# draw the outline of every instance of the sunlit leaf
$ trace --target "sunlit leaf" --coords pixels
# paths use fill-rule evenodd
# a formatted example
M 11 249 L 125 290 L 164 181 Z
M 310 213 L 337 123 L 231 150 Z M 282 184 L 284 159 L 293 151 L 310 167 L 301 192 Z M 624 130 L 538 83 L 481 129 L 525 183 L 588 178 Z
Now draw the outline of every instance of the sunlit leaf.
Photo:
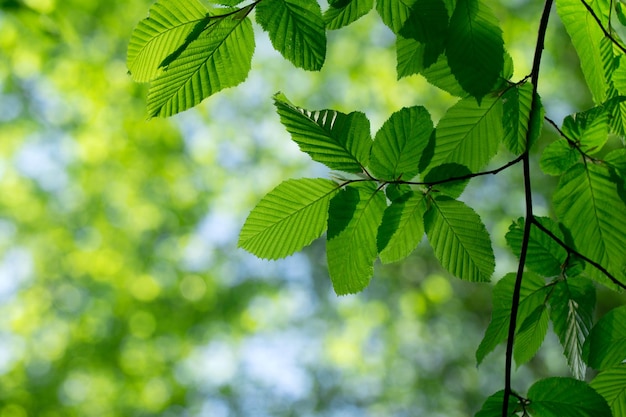
M 376 9 L 382 20 L 394 33 L 398 34 L 400 30 L 404 25 L 410 14 L 412 6 L 416 0 L 377 0 L 376 5 Z
M 327 256 L 329 273 L 336 293 L 342 295 L 361 291 L 368 285 L 373 273 L 373 263 L 377 255 L 377 231 L 382 219 L 386 204 L 384 193 L 371 183 L 357 183 L 347 187 L 331 200 L 329 211 L 327 241 Z
M 529 234 L 526 262 L 526 267 L 530 270 L 544 276 L 556 276 L 561 273 L 561 269 L 567 257 L 567 252 L 556 242 L 549 236 L 537 227 L 533 225 Z M 523 239 L 524 224 L 525 222 L 524 218 L 520 218 L 511 225 L 505 237 L 514 254 L 519 258 Z M 542 217 L 537 217 L 534 219 L 563 241 L 564 237 L 557 223 L 548 218 Z
M 418 173 L 420 159 L 433 131 L 433 124 L 429 112 L 422 106 L 408 107 L 396 112 L 387 120 L 376 134 L 374 142 L 372 146 L 369 167 L 373 175 L 382 180 L 393 180 L 402 179 L 409 180 Z
M 325 11 L 323 16 L 327 29 L 334 30 L 348 25 L 352 23 L 368 13 L 374 7 L 374 0 L 351 0 L 347 1 L 331 2 L 329 8 Z
M 256 20 L 267 33 L 268 31 L 273 47 L 296 66 L 308 70 L 317 70 L 321 69 L 325 59 L 326 49 L 326 35 L 325 26 L 320 7 L 316 0 L 264 0 L 257 5 L 256 12 Z
M 611 368 L 601 372 L 590 382 L 590 386 L 603 396 L 611 408 L 614 417 L 622 416 L 626 415 L 626 364 L 621 364 L 614 368 Z
M 148 113 L 151 117 L 158 116 L 167 117 L 195 106 L 207 97 L 223 89 L 237 85 L 245 80 L 251 68 L 251 60 L 255 45 L 251 21 L 246 17 L 251 6 L 224 16 L 213 16 L 208 24 L 208 28 L 175 59 L 165 67 L 163 72 L 153 81 L 148 94 Z
M 536 417 L 612 417 L 611 411 L 605 399 L 585 382 L 570 378 L 560 378 L 556 377 L 541 380 L 532 385 L 528 391 L 528 398 L 530 401 L 531 416 Z
M 592 282 L 584 278 L 579 277 L 559 281 L 555 286 L 550 301 L 550 317 L 553 323 L 554 331 L 558 337 L 571 370 L 575 378 L 583 380 L 585 376 L 586 366 L 583 359 L 583 345 L 593 323 L 593 313 L 595 306 L 596 292 Z
M 502 412 L 504 397 L 504 389 L 489 396 L 481 408 L 473 417 L 502 417 Z M 516 410 L 518 403 L 518 399 L 513 396 L 509 396 L 508 411 L 506 417 L 513 417 L 517 415 Z
M 441 196 L 431 200 L 431 204 L 425 215 L 424 220 L 427 236 L 436 256 L 443 266 L 452 274 L 462 279 L 470 281 L 489 281 L 495 267 L 495 260 L 489 235 L 479 216 L 469 207 L 463 203 L 445 196 Z
M 534 357 L 543 342 L 548 329 L 549 319 L 548 311 L 545 304 L 541 304 L 520 324 L 514 343 L 514 358 L 518 367 L 527 362 Z
M 415 249 L 422 239 L 424 234 L 424 223 L 423 216 L 426 210 L 426 194 L 418 192 L 411 192 L 403 197 L 393 202 L 386 209 L 380 226 L 378 231 L 377 242 L 380 258 L 383 263 L 388 263 L 397 261 L 405 258 Z
M 446 39 L 448 34 L 448 22 L 449 16 L 444 1 L 440 0 L 415 0 L 408 18 L 399 33 L 402 37 L 416 40 L 423 45 L 423 56 L 422 60 L 424 67 L 428 67 L 437 61 L 439 55 L 444 52 Z
M 574 146 L 570 145 L 568 141 L 564 139 L 558 139 L 550 144 L 543 150 L 540 161 L 540 166 L 543 172 L 549 175 L 561 175 L 574 165 L 580 160 L 581 156 Z
M 127 65 L 134 81 L 145 82 L 150 81 L 157 77 L 162 71 L 161 64 L 166 58 L 184 44 L 187 37 L 199 29 L 204 30 L 208 24 L 208 9 L 196 0 L 160 0 L 153 4 L 149 11 L 149 17 L 139 22 L 131 35 L 127 55 Z M 200 33 L 195 33 L 196 39 Z
M 450 27 L 447 40 L 446 54 L 450 68 L 464 90 L 480 100 L 493 88 L 504 66 L 504 45 L 497 18 L 485 3 L 479 0 L 458 0 L 454 11 L 450 19 Z
M 506 147 L 513 153 L 518 155 L 525 151 L 527 146 L 528 141 L 531 148 L 540 135 L 544 116 L 544 110 L 538 96 L 535 110 L 537 114 L 532 118 L 533 126 L 528 126 L 531 118 L 532 94 L 532 84 L 526 82 L 525 84 L 508 89 L 503 95 L 502 99 L 503 103 L 503 116 L 502 120 L 505 135 L 503 141 Z M 528 136 L 528 130 L 532 132 Z
M 332 181 L 323 179 L 299 179 L 285 181 L 267 194 L 250 213 L 241 231 L 238 246 L 245 249 L 261 258 L 274 259 L 280 258 L 290 255 L 308 245 L 315 239 L 321 236 L 327 225 L 329 202 L 339 189 L 338 185 Z
M 424 178 L 424 182 L 432 184 L 432 191 L 439 192 L 453 198 L 458 198 L 463 192 L 469 181 L 468 177 L 471 173 L 468 168 L 462 165 L 452 163 L 449 163 L 433 167 Z M 455 178 L 465 178 L 466 179 L 452 180 Z
M 622 306 L 612 310 L 603 316 L 595 325 L 592 329 L 584 345 L 583 352 L 588 365 L 597 370 L 602 370 L 610 368 L 619 364 L 626 360 L 626 306 Z
M 313 160 L 324 164 L 332 169 L 359 174 L 368 163 L 370 151 L 372 144 L 369 121 L 364 113 L 354 112 L 347 115 L 333 110 L 326 110 L 311 112 L 295 106 L 288 101 L 284 95 L 278 93 L 274 98 L 276 107 L 282 123 L 303 152 L 309 154 Z
M 598 106 L 584 112 L 577 113 L 572 116 L 567 116 L 563 122 L 562 131 L 569 139 L 578 142 L 581 149 L 586 153 L 591 154 L 598 153 L 601 149 L 608 139 L 608 134 L 609 124 L 607 107 L 602 106 Z
M 497 153 L 503 132 L 501 119 L 502 115 L 502 101 L 498 98 L 485 97 L 479 106 L 474 98 L 463 99 L 449 109 L 439 123 L 436 129 L 436 141 L 434 155 L 430 163 L 431 167 L 447 163 L 456 163 L 468 167 L 473 173 L 481 168 Z
M 562 177 L 554 196 L 554 202 L 555 210 L 561 221 L 571 232 L 576 248 L 582 253 L 594 261 L 599 263 L 619 278 L 624 279 L 624 265 L 626 261 L 623 239 L 626 234 L 626 205 L 618 194 L 617 186 L 613 181 L 609 171 L 605 166 L 587 163 L 574 165 Z M 602 279 L 597 271 L 592 277 Z

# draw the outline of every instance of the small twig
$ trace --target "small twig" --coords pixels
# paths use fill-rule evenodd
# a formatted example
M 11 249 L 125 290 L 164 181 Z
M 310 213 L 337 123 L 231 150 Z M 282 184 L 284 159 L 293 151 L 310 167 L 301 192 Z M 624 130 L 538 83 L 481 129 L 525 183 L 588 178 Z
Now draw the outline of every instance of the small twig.
M 607 270 L 603 266 L 584 255 L 574 249 L 553 233 L 542 225 L 533 217 L 531 220 L 532 224 L 534 225 L 544 233 L 547 235 L 563 248 L 570 254 L 576 255 L 578 257 L 591 265 L 601 272 L 610 280 L 616 285 L 626 290 L 626 285 L 620 281 L 615 277 Z
M 602 31 L 607 38 L 624 53 L 626 53 L 626 48 L 619 43 L 606 29 L 601 21 L 595 12 L 591 7 L 585 0 L 581 0 L 581 1 L 585 7 L 589 12 L 595 20 Z

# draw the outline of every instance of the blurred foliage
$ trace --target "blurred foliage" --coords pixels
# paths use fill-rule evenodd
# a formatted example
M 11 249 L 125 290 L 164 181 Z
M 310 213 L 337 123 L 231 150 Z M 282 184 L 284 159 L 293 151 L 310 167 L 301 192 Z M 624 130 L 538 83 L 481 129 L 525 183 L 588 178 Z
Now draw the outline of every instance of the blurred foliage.
M 423 103 L 438 119 L 453 101 L 415 76 L 396 82 L 392 34 L 372 15 L 331 35 L 326 67 L 315 75 L 291 68 L 272 48 L 265 36 L 259 34 L 251 77 L 244 83 L 171 120 L 146 120 L 144 105 L 146 88 L 131 83 L 125 65 L 126 44 L 135 22 L 145 16 L 149 1 L 7 0 L 0 2 L 0 238 L 0 376 L 0 417 L 108 416 L 465 416 L 477 411 L 484 397 L 502 385 L 498 355 L 492 355 L 477 372 L 473 356 L 489 318 L 489 289 L 445 277 L 430 252 L 422 247 L 404 263 L 379 267 L 371 286 L 359 296 L 336 298 L 331 292 L 320 241 L 303 253 L 279 262 L 261 262 L 235 248 L 238 229 L 258 198 L 287 176 L 318 175 L 320 168 L 303 157 L 279 125 L 271 106 L 271 95 L 280 89 L 307 108 L 335 108 L 342 111 L 365 110 L 376 129 L 392 112 L 404 106 Z M 546 55 L 544 104 L 556 120 L 590 100 L 562 30 L 556 28 Z M 487 177 L 473 182 L 465 193 L 497 237 L 510 225 L 495 223 L 497 218 L 518 218 L 523 200 Z M 536 22 L 539 5 L 521 1 L 498 10 L 519 76 L 528 72 L 535 34 L 527 28 Z M 540 375 L 567 372 L 555 338 L 515 378 L 528 382 Z M 504 242 L 495 242 L 500 260 L 496 274 L 507 269 Z M 490 206 L 481 205 L 483 193 L 491 194 Z M 557 76 L 549 62 L 559 62 L 560 72 Z

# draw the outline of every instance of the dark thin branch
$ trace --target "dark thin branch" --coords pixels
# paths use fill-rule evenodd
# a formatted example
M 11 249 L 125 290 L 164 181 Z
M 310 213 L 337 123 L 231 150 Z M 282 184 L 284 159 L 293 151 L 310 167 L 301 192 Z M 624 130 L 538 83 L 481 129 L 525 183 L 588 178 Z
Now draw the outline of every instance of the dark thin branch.
M 542 225 L 533 217 L 530 222 L 534 225 L 553 240 L 557 243 L 569 253 L 575 255 L 591 265 L 601 272 L 610 280 L 616 285 L 626 290 L 626 285 L 620 281 L 615 277 L 607 270 L 603 266 L 577 251 L 570 246 L 565 242 Z
M 511 385 L 513 353 L 515 335 L 523 274 L 529 243 L 531 224 L 529 220 L 533 218 L 532 189 L 530 175 L 530 157 L 529 152 L 532 129 L 528 128 L 526 138 L 526 149 L 522 155 L 526 212 L 525 215 L 527 220 L 524 227 L 522 242 L 517 273 L 513 291 L 505 359 L 505 385 L 502 409 L 502 417 L 507 417 L 509 402 L 509 398 L 513 392 Z M 537 90 L 540 66 L 548 23 L 553 0 L 546 0 L 540 21 L 535 49 L 531 74 L 531 80 L 533 87 L 530 117 L 527 126 L 532 126 L 539 112 L 534 111 L 540 104 L 537 98 Z
M 591 7 L 585 0 L 580 0 L 592 16 L 606 37 L 616 46 L 624 53 L 626 53 L 626 48 L 619 43 L 606 29 L 601 21 L 595 12 Z
M 567 136 L 560 128 L 556 123 L 556 122 L 549 118 L 550 117 L 545 116 L 544 119 L 551 125 L 556 129 L 560 136 L 567 140 L 570 145 L 575 146 L 576 146 L 576 142 Z

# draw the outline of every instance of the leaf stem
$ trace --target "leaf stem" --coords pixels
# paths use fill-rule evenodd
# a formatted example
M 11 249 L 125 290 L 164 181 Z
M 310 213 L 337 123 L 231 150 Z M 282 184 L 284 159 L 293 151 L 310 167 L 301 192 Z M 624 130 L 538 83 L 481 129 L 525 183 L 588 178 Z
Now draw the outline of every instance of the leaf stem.
M 513 291 L 505 359 L 505 385 L 502 409 L 502 417 L 508 417 L 509 399 L 513 392 L 511 386 L 513 350 L 518 311 L 520 300 L 521 287 L 526 259 L 533 216 L 532 193 L 530 174 L 530 165 L 529 148 L 532 131 L 531 127 L 539 113 L 535 111 L 539 103 L 537 97 L 537 90 L 540 66 L 548 23 L 553 0 L 546 0 L 540 21 L 531 74 L 531 80 L 533 87 L 531 108 L 526 139 L 526 148 L 522 156 L 526 212 L 526 217 L 516 279 Z
M 624 53 L 626 53 L 626 48 L 619 43 L 607 30 L 593 9 L 585 0 L 581 0 L 582 3 L 592 16 L 606 37 L 619 49 Z M 610 26 L 610 21 L 609 24 Z

